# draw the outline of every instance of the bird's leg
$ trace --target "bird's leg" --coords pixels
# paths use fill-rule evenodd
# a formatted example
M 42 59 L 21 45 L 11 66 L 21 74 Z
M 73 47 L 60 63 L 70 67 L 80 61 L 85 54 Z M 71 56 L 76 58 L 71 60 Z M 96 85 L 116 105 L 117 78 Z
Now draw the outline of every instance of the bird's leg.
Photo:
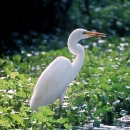
M 61 113 L 62 109 L 62 105 L 59 106 L 59 110 Z
M 53 102 L 52 104 L 52 112 L 53 110 Z
M 62 110 L 62 107 L 64 99 L 65 93 L 67 91 L 65 91 L 61 94 L 60 99 L 60 105 L 59 110 Z
M 65 94 L 66 91 L 65 91 L 61 94 L 60 98 L 59 102 L 60 100 L 59 105 L 60 103 L 59 110 L 59 115 L 61 118 L 61 114 L 63 103 L 64 98 Z

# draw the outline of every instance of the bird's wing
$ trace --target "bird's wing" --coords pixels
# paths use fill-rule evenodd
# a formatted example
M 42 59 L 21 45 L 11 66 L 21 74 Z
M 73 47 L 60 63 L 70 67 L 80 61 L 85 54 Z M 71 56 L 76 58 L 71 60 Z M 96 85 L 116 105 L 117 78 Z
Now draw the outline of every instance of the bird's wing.
M 42 97 L 43 98 L 46 100 L 52 100 L 50 99 L 49 98 L 54 96 L 54 98 L 59 98 L 59 97 L 66 89 L 68 85 L 72 80 L 71 78 L 72 72 L 71 73 L 72 69 L 72 68 L 70 60 L 66 59 L 68 58 L 63 57 L 59 57 L 55 59 L 44 71 L 39 78 L 37 83 L 35 89 L 34 88 L 33 98 L 37 99 Z M 56 100 L 57 99 L 52 99 L 54 100 Z M 52 101 L 47 101 L 50 102 Z

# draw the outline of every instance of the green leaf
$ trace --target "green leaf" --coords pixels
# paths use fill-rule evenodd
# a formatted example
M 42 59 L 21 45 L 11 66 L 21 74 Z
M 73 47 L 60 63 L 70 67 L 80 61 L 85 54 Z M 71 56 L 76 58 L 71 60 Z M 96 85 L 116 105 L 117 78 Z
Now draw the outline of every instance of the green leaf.
M 18 91 L 16 94 L 16 96 L 23 98 L 26 98 L 26 93 L 23 91 Z
M 23 117 L 21 117 L 17 114 L 12 114 L 11 116 L 13 120 L 17 122 L 23 126 L 24 126 L 24 122 Z
M 101 107 L 103 103 L 102 101 L 99 101 L 98 104 L 99 107 Z
M 5 128 L 8 128 L 9 124 L 9 121 L 7 117 L 7 119 L 3 117 L 3 118 L 0 119 L 0 126 L 5 126 Z
M 72 129 L 72 125 L 71 125 L 67 123 L 65 123 L 64 126 L 66 129 Z
M 16 78 L 14 77 L 18 76 L 19 73 L 17 72 L 11 72 L 10 75 L 11 78 Z
M 18 64 L 21 60 L 21 56 L 19 55 L 14 55 L 12 58 L 14 62 L 18 62 Z
M 41 106 L 38 108 L 41 113 L 42 111 L 44 115 L 54 115 L 55 113 L 55 112 L 51 110 L 48 106 Z

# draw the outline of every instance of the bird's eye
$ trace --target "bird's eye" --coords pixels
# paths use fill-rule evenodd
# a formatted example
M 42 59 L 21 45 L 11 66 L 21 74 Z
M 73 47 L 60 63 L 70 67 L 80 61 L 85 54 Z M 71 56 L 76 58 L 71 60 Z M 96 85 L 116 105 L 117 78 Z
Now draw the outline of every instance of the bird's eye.
M 81 33 L 84 35 L 85 33 L 86 35 L 86 31 L 85 31 Z

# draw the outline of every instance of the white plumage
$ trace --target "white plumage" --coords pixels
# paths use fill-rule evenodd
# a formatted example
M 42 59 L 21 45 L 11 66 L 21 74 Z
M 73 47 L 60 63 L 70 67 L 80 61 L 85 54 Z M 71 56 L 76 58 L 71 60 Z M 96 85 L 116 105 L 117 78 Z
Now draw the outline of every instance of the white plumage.
M 92 36 L 96 36 L 105 37 L 105 34 L 103 33 L 93 32 L 82 29 L 75 29 L 70 35 L 68 39 L 68 47 L 70 52 L 76 56 L 75 60 L 71 63 L 70 60 L 62 56 L 59 57 L 54 60 L 43 72 L 39 78 L 35 87 L 33 94 L 31 98 L 30 107 L 34 109 L 36 111 L 38 111 L 38 107 L 41 106 L 50 104 L 54 102 L 55 100 L 60 99 L 60 106 L 62 106 L 66 90 L 68 86 L 74 79 L 80 70 L 83 64 L 84 60 L 85 52 L 84 54 L 84 49 L 81 45 L 77 43 L 79 40 L 87 38 Z

